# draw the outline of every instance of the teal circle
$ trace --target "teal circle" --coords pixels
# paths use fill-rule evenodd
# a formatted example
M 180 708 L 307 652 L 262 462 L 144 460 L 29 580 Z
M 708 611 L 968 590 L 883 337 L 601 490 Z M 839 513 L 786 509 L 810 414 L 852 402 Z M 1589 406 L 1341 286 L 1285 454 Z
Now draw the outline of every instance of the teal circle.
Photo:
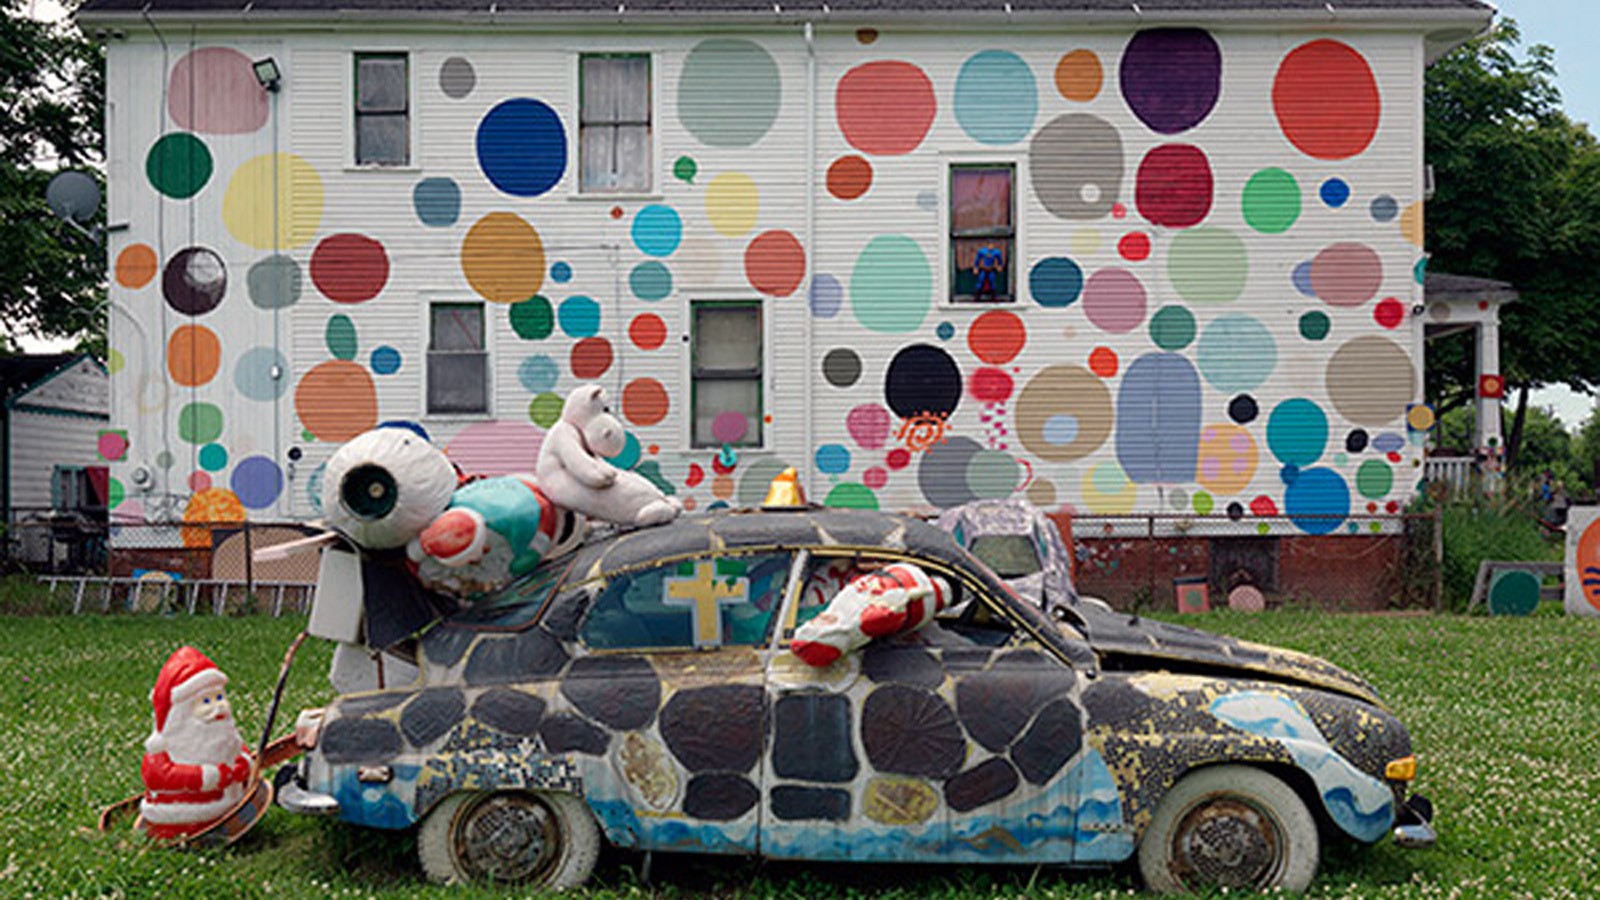
M 606 458 L 610 463 L 618 469 L 631 470 L 637 465 L 642 455 L 641 441 L 631 432 L 626 432 L 625 437 L 625 443 L 623 448 L 616 456 Z
M 1304 398 L 1294 398 L 1280 403 L 1271 413 L 1267 427 L 1267 440 L 1269 448 L 1276 458 L 1286 465 L 1305 466 L 1317 461 L 1324 451 L 1328 435 L 1328 420 L 1322 408 L 1312 401 Z
M 1371 500 L 1379 500 L 1388 495 L 1393 486 L 1393 470 L 1387 462 L 1377 459 L 1368 459 L 1358 468 L 1356 476 L 1356 486 L 1361 495 Z
M 216 472 L 226 468 L 228 461 L 228 452 L 221 444 L 212 443 L 202 447 L 198 454 L 198 461 L 201 468 L 210 472 Z
M 672 292 L 673 280 L 670 270 L 663 264 L 657 261 L 651 260 L 640 264 L 631 271 L 629 278 L 630 289 L 638 299 L 650 302 L 658 301 L 668 296 Z
M 1517 570 L 1497 573 L 1491 582 L 1488 592 L 1488 609 L 1492 615 L 1529 616 L 1538 608 L 1541 587 L 1539 578 L 1531 572 Z
M 1239 393 L 1257 388 L 1267 380 L 1276 366 L 1276 345 L 1270 333 L 1256 318 L 1242 315 L 1227 315 L 1218 318 L 1205 327 L 1196 349 L 1196 363 L 1201 373 L 1214 388 L 1225 393 Z
M 559 365 L 549 356 L 541 354 L 523 359 L 518 365 L 518 379 L 523 388 L 533 395 L 542 394 L 553 390 L 558 380 L 560 372 Z
M 905 333 L 915 330 L 926 318 L 932 302 L 933 274 L 926 256 L 915 241 L 903 235 L 881 235 L 872 239 L 858 256 L 852 273 L 849 290 L 853 310 L 859 323 L 869 330 L 881 333 Z
M 343 360 L 353 360 L 357 354 L 358 342 L 355 325 L 349 317 L 343 314 L 335 314 L 329 318 L 325 330 L 325 340 L 328 351 L 333 357 Z
M 576 295 L 562 302 L 558 312 L 559 322 L 562 330 L 568 337 L 579 338 L 593 337 L 598 331 L 601 319 L 601 309 L 598 302 L 588 296 Z
M 635 245 L 641 252 L 653 257 L 663 257 L 673 254 L 682 240 L 682 221 L 677 212 L 668 206 L 653 204 L 643 208 L 635 215 L 631 229 L 631 236 Z
M 854 482 L 843 482 L 831 488 L 823 504 L 830 507 L 875 510 L 879 509 L 879 503 L 875 494 L 868 488 L 862 484 Z
M 1308 340 L 1319 341 L 1325 338 L 1329 332 L 1331 325 L 1329 317 L 1321 311 L 1310 311 L 1301 316 L 1299 320 L 1299 331 L 1302 337 Z
M 955 329 L 952 323 L 948 322 L 941 322 L 936 329 L 936 334 L 939 339 L 946 342 L 955 336 Z
M 1202 226 L 1178 232 L 1172 239 L 1168 253 L 1168 275 L 1173 286 L 1184 299 L 1199 303 L 1225 303 L 1237 299 L 1244 290 L 1248 274 L 1248 253 L 1242 240 L 1230 231 L 1216 226 Z
M 759 45 L 746 39 L 714 38 L 697 43 L 684 60 L 677 87 L 679 122 L 700 142 L 712 147 L 749 147 L 766 135 L 778 117 L 782 96 L 780 71 L 771 55 Z
M 984 50 L 967 59 L 959 71 L 955 85 L 954 110 L 957 121 L 969 137 L 978 142 L 989 145 L 1008 145 L 1023 140 L 1032 132 L 1038 109 L 1038 91 L 1033 71 L 1016 53 L 1000 50 Z
M 966 467 L 967 488 L 978 498 L 995 499 L 1007 497 L 1015 491 L 1020 481 L 1020 466 L 1010 454 L 998 450 L 984 449 L 973 454 Z
M 1159 310 L 1151 317 L 1148 327 L 1151 340 L 1163 350 L 1177 351 L 1186 347 L 1193 341 L 1196 331 L 1196 324 L 1194 316 L 1187 308 L 1180 306 L 1166 306 Z
M 511 305 L 508 314 L 513 331 L 521 338 L 527 340 L 541 340 L 551 335 L 554 325 L 554 312 L 550 301 L 541 295 L 536 295 L 532 298 Z
M 1420 285 L 1425 283 L 1425 279 L 1428 261 L 1428 257 L 1422 257 L 1417 260 L 1413 270 L 1413 276 L 1416 283 Z

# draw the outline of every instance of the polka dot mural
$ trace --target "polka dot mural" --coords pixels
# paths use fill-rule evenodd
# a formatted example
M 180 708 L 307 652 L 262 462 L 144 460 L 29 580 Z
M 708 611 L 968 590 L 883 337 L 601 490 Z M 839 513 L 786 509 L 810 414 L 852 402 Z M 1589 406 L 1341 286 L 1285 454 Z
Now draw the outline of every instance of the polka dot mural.
M 1030 179 L 1036 197 L 1053 216 L 1068 220 L 1087 220 L 1100 219 L 1111 213 L 1118 202 L 1125 163 L 1122 139 L 1117 129 L 1105 120 L 1086 114 L 1069 114 L 1056 117 L 1036 132 L 1030 142 L 1028 154 Z
M 1116 454 L 1123 471 L 1132 482 L 1179 484 L 1194 480 L 1200 433 L 1200 380 L 1190 360 L 1174 353 L 1151 353 L 1140 357 L 1129 364 L 1119 384 L 1116 413 Z
M 1138 486 L 1131 481 L 1114 461 L 1103 461 L 1093 465 L 1082 476 L 1081 490 L 1085 506 L 1090 512 L 1103 515 L 1120 515 L 1132 512 L 1138 499 Z
M 328 442 L 343 442 L 375 426 L 378 420 L 378 407 L 376 389 L 371 377 L 362 365 L 350 361 L 335 359 L 318 364 L 302 377 L 295 389 L 295 409 L 301 423 L 317 440 Z
M 451 99 L 463 99 L 471 94 L 476 85 L 477 79 L 475 70 L 470 61 L 462 57 L 450 57 L 441 64 L 438 79 L 441 92 Z
M 588 296 L 576 295 L 563 300 L 558 310 L 558 320 L 562 330 L 567 336 L 575 338 L 585 338 L 592 337 L 598 333 L 601 323 L 601 308 L 598 302 Z
M 643 301 L 652 302 L 660 300 L 670 295 L 672 291 L 673 281 L 671 271 L 663 264 L 654 260 L 649 260 L 634 267 L 629 274 L 629 287 L 634 296 Z
M 1329 396 L 1338 412 L 1352 423 L 1371 427 L 1390 423 L 1405 415 L 1408 405 L 1414 402 L 1417 385 L 1416 366 L 1403 348 L 1391 339 L 1376 335 L 1367 335 L 1350 340 L 1334 352 L 1327 365 L 1326 380 Z
M 1092 51 L 1085 49 L 1076 49 L 1062 56 L 1055 69 L 1055 84 L 1062 97 L 1075 102 L 1090 102 L 1098 96 L 1103 82 L 1103 71 L 1099 57 Z
M 1192 28 L 1162 28 L 1141 31 L 1135 34 L 1124 49 L 1120 63 L 1120 82 L 1123 98 L 1136 117 L 1153 131 L 1162 134 L 1175 134 L 1193 128 L 1205 119 L 1216 105 L 1221 89 L 1222 53 L 1215 40 L 1205 31 Z
M 912 331 L 922 324 L 932 303 L 933 273 L 926 257 L 915 240 L 899 235 L 880 235 L 870 240 L 857 258 L 850 281 L 850 296 L 852 308 L 859 323 L 869 330 L 882 333 L 902 333 Z
M 533 471 L 544 434 L 527 424 L 517 422 L 498 421 L 476 423 L 465 428 L 444 445 L 445 454 L 465 472 L 478 475 L 494 476 Z
M 1290 466 L 1305 466 L 1320 460 L 1325 448 L 1329 431 L 1326 415 L 1316 403 L 1306 398 L 1294 398 L 1281 403 L 1273 409 L 1267 423 L 1267 440 L 1269 449 L 1280 462 Z
M 1115 421 L 1110 393 L 1104 382 L 1090 372 L 1077 366 L 1057 365 L 1044 368 L 1030 378 L 1015 402 L 1015 427 L 1018 440 L 1034 455 L 1051 462 L 1070 462 L 1084 458 L 1101 447 L 1110 435 Z
M 247 134 L 262 128 L 267 122 L 270 109 L 268 93 L 264 91 L 255 76 L 251 58 L 234 49 L 225 47 L 206 47 L 187 53 L 173 66 L 166 93 L 168 113 L 181 128 L 204 134 Z
M 279 399 L 287 392 L 291 377 L 287 359 L 282 353 L 270 347 L 258 346 L 245 351 L 234 365 L 233 380 L 236 390 L 243 396 L 251 400 L 269 402 Z
M 954 360 L 943 350 L 927 344 L 913 344 L 898 351 L 890 362 L 885 379 L 885 396 L 888 407 L 903 420 L 926 415 L 947 416 L 954 412 L 960 401 L 963 391 L 962 375 Z
M 1312 262 L 1310 275 L 1312 289 L 1319 298 L 1333 306 L 1348 307 L 1361 305 L 1377 294 L 1382 282 L 1382 263 L 1376 252 L 1366 245 L 1352 242 L 1340 242 L 1318 251 Z
M 1184 144 L 1167 144 L 1151 149 L 1141 162 L 1136 175 L 1136 205 L 1141 215 L 1155 225 L 1172 228 L 1187 228 L 1197 224 L 1209 214 L 1212 204 L 1213 178 L 1208 159 L 1199 148 Z
M 705 208 L 707 218 L 718 233 L 727 237 L 742 237 L 750 232 L 756 224 L 760 208 L 758 187 L 751 177 L 742 173 L 731 172 L 720 174 L 713 178 L 706 187 Z
M 284 309 L 298 302 L 302 294 L 304 277 L 300 266 L 292 257 L 284 255 L 272 255 L 253 263 L 248 270 L 246 276 L 247 291 L 253 305 L 264 310 Z
M 603 337 L 588 337 L 576 342 L 572 347 L 569 360 L 569 367 L 574 377 L 581 379 L 595 379 L 605 374 L 610 368 L 614 358 L 611 343 Z
M 336 234 L 321 240 L 313 253 L 310 267 L 312 281 L 325 297 L 339 303 L 351 304 L 364 302 L 375 297 L 383 290 L 389 275 L 389 261 L 385 248 L 377 241 L 360 234 Z
M 131 244 L 118 253 L 115 265 L 115 278 L 118 284 L 129 289 L 139 289 L 150 283 L 159 269 L 159 262 L 155 252 L 148 244 Z
M 224 416 L 222 410 L 214 404 L 203 402 L 190 402 L 180 409 L 177 421 L 179 438 L 189 444 L 202 445 L 214 442 L 221 436 L 224 428 Z
M 979 316 L 968 330 L 968 347 L 979 360 L 994 365 L 1000 365 L 1011 362 L 1021 351 L 1027 341 L 1026 328 L 1021 318 L 1011 312 L 1000 310 L 992 310 Z
M 805 255 L 798 239 L 787 231 L 776 230 L 763 233 L 750 242 L 745 252 L 745 270 L 747 279 L 752 287 L 764 294 L 776 297 L 787 297 L 798 288 L 805 275 Z
M 1198 342 L 1195 360 L 1204 378 L 1213 388 L 1226 393 L 1245 391 L 1257 388 L 1267 380 L 1275 367 L 1277 359 L 1276 345 L 1268 329 L 1256 318 L 1240 315 L 1226 315 L 1216 319 L 1207 325 Z
M 524 358 L 518 365 L 518 383 L 529 393 L 535 395 L 551 391 L 556 387 L 560 374 L 560 366 L 548 355 L 540 354 Z
M 1249 271 L 1247 251 L 1243 241 L 1232 232 L 1215 226 L 1202 226 L 1174 235 L 1168 254 L 1168 275 L 1173 287 L 1184 299 L 1198 303 L 1226 303 L 1237 299 L 1244 290 Z
M 324 189 L 321 177 L 307 161 L 292 153 L 278 153 L 249 158 L 234 170 L 224 193 L 222 215 L 224 224 L 231 235 L 245 245 L 264 250 L 284 250 L 301 247 L 319 233 L 324 209 Z
M 1196 479 L 1202 487 L 1215 494 L 1229 495 L 1239 493 L 1248 487 L 1257 470 L 1258 450 L 1255 441 L 1247 429 L 1231 424 L 1208 425 L 1201 431 L 1198 452 Z
M 1078 300 L 1084 285 L 1084 275 L 1079 265 L 1067 257 L 1051 257 L 1038 261 L 1030 271 L 1029 288 L 1031 296 L 1041 306 L 1055 308 L 1068 306 Z
M 658 424 L 666 417 L 670 408 L 669 395 L 664 385 L 658 380 L 651 378 L 640 378 L 628 383 L 622 393 L 622 410 L 626 420 L 635 426 L 646 427 Z
M 227 291 L 227 270 L 222 258 L 216 251 L 205 247 L 190 247 L 181 250 L 169 260 L 163 272 L 162 287 L 164 299 L 173 310 L 184 315 L 197 316 L 209 313 L 221 303 Z
M 413 208 L 419 220 L 425 225 L 432 227 L 450 227 L 457 223 L 461 206 L 461 195 L 459 186 L 453 179 L 445 177 L 434 177 L 420 180 L 414 187 L 412 193 Z
M 460 254 L 461 269 L 471 287 L 486 300 L 497 303 L 518 303 L 536 295 L 542 286 L 545 272 L 544 244 L 535 229 L 518 215 L 508 212 L 492 212 L 479 219 L 470 229 L 462 242 Z
M 891 415 L 883 406 L 876 404 L 864 404 L 852 408 L 846 417 L 847 432 L 863 450 L 875 451 L 883 448 L 889 436 L 891 427 Z M 899 469 L 905 467 L 906 461 L 902 458 L 897 465 L 892 452 L 889 464 L 891 468 Z M 899 448 L 900 453 L 905 454 L 904 448 Z
M 830 194 L 840 200 L 854 200 L 864 195 L 871 188 L 873 173 L 871 164 L 861 156 L 850 155 L 841 157 L 830 164 L 826 174 L 826 186 Z
M 1138 327 L 1144 320 L 1146 309 L 1146 292 L 1138 278 L 1128 271 L 1119 269 L 1102 269 L 1089 278 L 1083 292 L 1083 308 L 1088 319 L 1101 330 L 1112 333 L 1126 333 Z
M 641 350 L 650 351 L 658 349 L 666 342 L 667 330 L 664 321 L 658 316 L 652 313 L 646 313 L 635 316 L 629 326 L 629 337 L 633 344 Z
M 1037 85 L 1032 70 L 1017 54 L 1003 50 L 985 50 L 968 58 L 958 71 L 954 91 L 954 111 L 956 120 L 968 136 L 979 143 L 996 146 L 1011 145 L 1026 138 L 1032 130 L 1038 109 Z
M 326 349 L 332 357 L 342 360 L 353 360 L 357 354 L 359 343 L 355 324 L 347 315 L 337 314 L 329 317 L 326 324 L 324 334 Z
M 850 348 L 833 348 L 825 354 L 822 361 L 822 370 L 825 380 L 834 387 L 845 388 L 853 386 L 859 379 L 862 373 L 862 362 L 858 353 Z
M 535 197 L 546 193 L 559 183 L 567 168 L 566 129 L 558 114 L 542 101 L 526 98 L 515 98 L 500 102 L 479 121 L 476 136 L 476 150 L 479 167 L 491 184 L 504 193 L 520 197 Z
M 839 128 L 848 144 L 864 153 L 888 156 L 907 154 L 921 145 L 933 121 L 937 108 L 933 84 L 920 67 L 903 61 L 886 60 L 866 63 L 852 68 L 839 80 L 835 93 L 835 108 Z
M 781 103 L 781 80 L 778 66 L 765 49 L 752 41 L 730 38 L 714 38 L 699 42 L 684 59 L 677 86 L 678 117 L 683 127 L 701 143 L 714 147 L 749 147 L 766 135 L 777 118 Z
M 153 187 L 167 197 L 181 200 L 194 196 L 208 183 L 213 171 L 213 158 L 205 144 L 194 135 L 182 132 L 165 134 L 153 144 L 146 158 L 146 175 Z
M 282 470 L 271 458 L 257 454 L 240 461 L 231 474 L 229 484 L 241 505 L 247 509 L 265 509 L 275 503 L 283 491 L 284 479 Z
M 1284 494 L 1284 510 L 1297 527 L 1306 533 L 1314 535 L 1327 534 L 1337 529 L 1350 510 L 1350 498 L 1348 485 L 1338 473 L 1326 468 L 1304 469 L 1286 488 Z
M 215 376 L 220 366 L 222 350 L 220 341 L 213 330 L 201 325 L 183 325 L 174 330 L 167 343 L 167 365 L 169 374 L 175 384 L 187 387 L 194 387 L 209 383 Z
M 676 211 L 670 207 L 661 205 L 650 205 L 641 209 L 634 217 L 630 232 L 633 243 L 640 252 L 652 257 L 666 257 L 675 252 L 681 242 L 683 231 L 681 219 Z
M 1253 229 L 1264 234 L 1280 234 L 1288 230 L 1298 219 L 1301 211 L 1301 195 L 1299 186 L 1292 174 L 1280 168 L 1267 168 L 1254 173 L 1245 185 L 1242 196 L 1242 210 L 1245 221 Z
M 525 340 L 541 340 L 548 337 L 553 333 L 555 320 L 554 310 L 549 300 L 541 295 L 535 295 L 527 300 L 509 305 L 508 318 L 515 334 Z
M 1186 307 L 1173 305 L 1161 308 L 1150 318 L 1149 333 L 1152 342 L 1162 349 L 1169 351 L 1178 351 L 1187 347 L 1194 339 L 1197 327 L 1194 316 Z
M 1365 150 L 1376 134 L 1382 109 L 1377 84 L 1364 57 L 1349 45 L 1328 38 L 1300 45 L 1283 59 L 1277 70 L 1272 89 L 1273 110 L 1285 137 L 1299 150 L 1315 159 L 1338 160 L 1356 156 Z

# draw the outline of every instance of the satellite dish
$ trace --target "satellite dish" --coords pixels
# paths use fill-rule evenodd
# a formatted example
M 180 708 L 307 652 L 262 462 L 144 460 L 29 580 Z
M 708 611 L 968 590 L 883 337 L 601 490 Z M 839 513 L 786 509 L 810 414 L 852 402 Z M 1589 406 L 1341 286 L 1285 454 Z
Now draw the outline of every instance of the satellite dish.
M 94 178 L 81 170 L 62 170 L 52 177 L 46 189 L 46 203 L 56 216 L 79 231 L 98 241 L 98 228 L 92 232 L 83 226 L 97 217 L 101 202 L 101 190 Z

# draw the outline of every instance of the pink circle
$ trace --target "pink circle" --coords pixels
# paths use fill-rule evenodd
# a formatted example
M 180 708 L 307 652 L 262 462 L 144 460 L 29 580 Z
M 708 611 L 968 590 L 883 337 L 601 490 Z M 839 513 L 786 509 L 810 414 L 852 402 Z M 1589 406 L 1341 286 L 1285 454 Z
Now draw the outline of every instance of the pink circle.
M 724 411 L 714 418 L 712 424 L 712 437 L 721 443 L 730 444 L 740 441 L 746 434 L 748 430 L 748 422 L 746 417 L 741 413 L 734 411 Z
M 449 459 L 466 474 L 473 475 L 494 476 L 534 471 L 543 438 L 543 432 L 531 424 L 508 421 L 490 421 L 470 425 L 454 436 L 444 448 Z
M 899 470 L 905 468 L 910 462 L 910 452 L 904 448 L 895 448 L 888 453 L 886 459 L 886 463 L 889 468 L 893 470 Z
M 1084 311 L 1089 320 L 1102 330 L 1114 333 L 1126 333 L 1137 327 L 1144 321 L 1146 309 L 1146 292 L 1137 277 L 1125 270 L 1110 268 L 1098 271 L 1089 277 L 1083 292 Z
M 881 489 L 886 485 L 888 478 L 888 473 L 884 468 L 875 466 L 867 469 L 862 476 L 863 484 L 870 489 L 875 490 Z
M 877 450 L 884 446 L 890 427 L 890 414 L 882 405 L 872 404 L 863 404 L 852 409 L 847 415 L 846 424 L 849 432 L 858 445 L 867 450 Z
M 1012 377 L 1000 369 L 991 367 L 984 367 L 976 370 L 970 379 L 968 391 L 975 399 L 985 403 L 1002 403 L 1011 396 L 1013 389 Z
M 211 477 L 208 473 L 201 471 L 196 471 L 191 473 L 188 479 L 188 485 L 191 492 L 198 493 L 210 489 L 212 485 L 212 481 Z
M 124 435 L 112 432 L 99 435 L 98 451 L 102 459 L 110 461 L 122 460 L 128 448 L 128 443 Z
M 1327 246 L 1313 258 L 1311 266 L 1311 284 L 1314 294 L 1328 304 L 1339 307 L 1359 306 L 1376 295 L 1383 280 L 1382 263 L 1376 252 L 1366 245 L 1352 242 L 1344 242 Z
M 267 123 L 269 111 L 268 93 L 262 89 L 254 74 L 251 59 L 238 51 L 228 47 L 209 47 L 196 50 L 180 58 L 174 66 L 169 80 L 168 109 L 170 116 L 181 128 L 201 134 L 243 134 L 256 131 Z

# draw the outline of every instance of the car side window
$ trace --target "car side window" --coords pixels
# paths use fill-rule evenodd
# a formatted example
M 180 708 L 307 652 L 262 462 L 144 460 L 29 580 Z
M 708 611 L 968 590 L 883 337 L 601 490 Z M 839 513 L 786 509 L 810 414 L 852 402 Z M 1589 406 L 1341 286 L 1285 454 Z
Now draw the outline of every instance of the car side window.
M 737 556 L 699 557 L 609 577 L 580 629 L 580 641 L 590 649 L 687 649 L 726 646 L 757 646 L 767 642 L 773 618 L 780 608 L 792 561 L 788 552 Z

